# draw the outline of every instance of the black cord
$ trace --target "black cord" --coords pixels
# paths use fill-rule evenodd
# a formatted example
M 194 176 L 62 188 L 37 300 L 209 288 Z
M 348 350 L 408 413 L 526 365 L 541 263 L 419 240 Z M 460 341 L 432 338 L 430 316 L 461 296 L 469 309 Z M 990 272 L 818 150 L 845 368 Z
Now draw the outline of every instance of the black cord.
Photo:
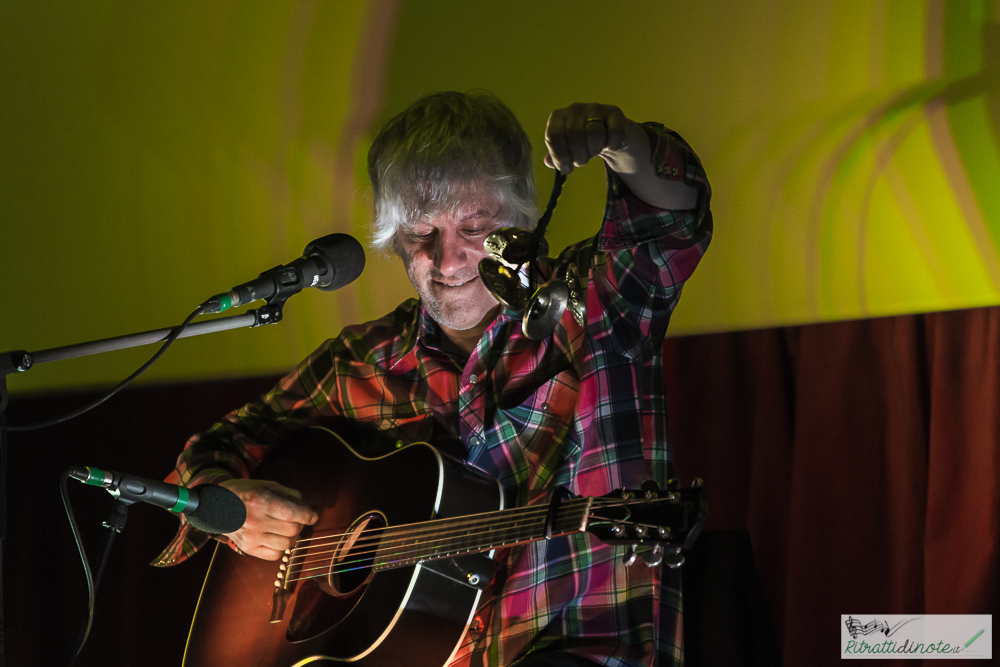
M 60 424 L 83 414 L 99 406 L 123 389 L 155 363 L 191 322 L 194 318 L 202 313 L 202 306 L 199 307 L 189 315 L 179 327 L 175 327 L 157 352 L 142 366 L 110 391 L 80 408 L 62 416 L 39 423 L 21 426 L 8 426 L 0 425 L 0 430 L 12 432 L 21 432 L 37 430 Z
M 88 607 L 86 623 L 79 636 L 68 665 L 72 667 L 86 642 L 89 636 L 93 620 L 95 604 L 95 593 L 93 576 L 91 568 L 83 546 L 82 540 L 78 526 L 68 498 L 67 481 L 69 477 L 69 471 L 64 471 L 60 479 L 62 500 L 69 520 L 76 545 L 79 551 L 84 569 L 88 590 Z
M 568 176 L 556 169 L 553 187 L 545 211 L 539 220 L 533 233 L 534 242 L 533 246 L 532 257 L 529 261 L 529 267 L 534 270 L 529 272 L 529 289 L 533 293 L 537 286 L 533 276 L 540 273 L 537 264 L 537 258 L 545 232 L 561 194 L 562 188 Z M 517 269 L 520 271 L 521 265 Z
M 545 211 L 539 220 L 535 230 L 535 234 L 537 239 L 536 243 L 540 241 L 550 220 L 557 203 L 559 197 L 561 193 L 562 187 L 566 180 L 566 175 L 560 171 L 556 170 L 553 188 Z

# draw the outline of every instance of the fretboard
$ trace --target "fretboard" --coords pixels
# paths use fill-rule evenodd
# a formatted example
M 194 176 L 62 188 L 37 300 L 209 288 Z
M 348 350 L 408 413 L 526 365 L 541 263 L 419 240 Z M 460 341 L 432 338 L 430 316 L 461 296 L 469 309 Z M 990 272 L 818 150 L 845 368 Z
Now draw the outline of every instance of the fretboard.
M 456 555 L 488 551 L 500 547 L 532 542 L 546 537 L 549 509 L 548 505 L 519 508 L 387 528 L 383 530 L 372 569 L 376 572 L 414 564 L 423 561 L 452 557 Z M 586 531 L 592 498 L 576 498 L 560 503 L 552 522 L 551 537 Z

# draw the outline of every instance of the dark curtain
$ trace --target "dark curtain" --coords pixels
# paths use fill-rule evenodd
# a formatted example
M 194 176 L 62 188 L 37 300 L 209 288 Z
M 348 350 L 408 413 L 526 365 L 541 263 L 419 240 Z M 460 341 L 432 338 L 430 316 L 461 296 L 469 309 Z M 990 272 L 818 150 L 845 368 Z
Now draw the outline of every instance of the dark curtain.
M 997 479 L 1000 466 L 1000 308 L 981 309 L 672 339 L 666 343 L 672 427 L 678 478 L 704 477 L 709 497 L 708 529 L 748 529 L 767 605 L 786 666 L 839 664 L 840 614 L 993 614 L 998 600 L 997 566 L 1000 507 Z M 914 660 L 878 662 L 912 665 Z
M 838 638 L 840 614 L 993 613 L 998 604 L 997 551 L 1000 507 L 996 476 L 1000 467 L 1000 308 L 973 310 L 671 339 L 665 345 L 677 474 L 685 483 L 695 476 L 704 478 L 709 497 L 709 530 L 746 529 L 764 594 L 761 606 L 768 613 L 786 666 L 840 665 Z M 34 434 L 12 434 L 9 443 L 9 523 L 3 562 L 6 661 L 8 665 L 63 665 L 86 600 L 82 571 L 59 498 L 58 475 L 70 465 L 91 465 L 157 478 L 169 470 L 185 438 L 272 385 L 274 378 L 131 389 L 79 420 Z M 134 505 L 124 532 L 116 539 L 99 594 L 93 632 L 78 665 L 179 665 L 188 627 L 208 561 L 207 553 L 178 568 L 161 570 L 147 566 L 174 532 L 176 520 L 161 509 Z M 94 560 L 102 538 L 101 517 L 110 498 L 100 490 L 73 483 L 69 491 Z M 82 404 L 87 395 L 14 398 L 6 416 L 11 424 L 36 421 Z M 721 636 L 733 628 L 704 628 Z
M 275 378 L 128 389 L 88 414 L 59 426 L 35 432 L 10 434 L 8 442 L 8 528 L 3 557 L 5 662 L 12 667 L 55 667 L 66 664 L 88 597 L 83 571 L 58 490 L 60 474 L 72 465 L 86 465 L 153 478 L 163 477 L 173 466 L 182 445 L 193 432 L 207 428 L 224 413 L 271 387 Z M 159 569 L 148 565 L 177 531 L 177 519 L 164 510 L 139 503 L 130 508 L 125 529 L 114 540 L 98 594 L 92 631 L 77 666 L 180 666 L 187 633 L 211 554 L 199 554 L 182 567 Z M 106 491 L 71 480 L 66 485 L 92 564 L 96 568 L 105 530 L 100 526 L 112 499 Z M 11 400 L 6 419 L 11 425 L 37 422 L 83 405 L 94 394 L 76 394 Z M 7 378 L 12 387 L 18 380 Z

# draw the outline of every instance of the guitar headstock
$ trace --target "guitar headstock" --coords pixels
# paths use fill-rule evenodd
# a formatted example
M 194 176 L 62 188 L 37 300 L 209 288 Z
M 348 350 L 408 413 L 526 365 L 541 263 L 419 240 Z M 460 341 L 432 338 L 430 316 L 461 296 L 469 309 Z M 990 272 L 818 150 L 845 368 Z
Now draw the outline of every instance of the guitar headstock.
M 624 560 L 626 565 L 631 565 L 639 555 L 650 568 L 663 563 L 674 569 L 685 562 L 681 550 L 690 550 L 702 528 L 707 514 L 707 507 L 702 481 L 698 478 L 691 487 L 682 489 L 673 478 L 663 490 L 652 480 L 645 482 L 640 490 L 621 490 L 601 497 L 593 498 L 587 530 L 606 543 L 628 545 Z

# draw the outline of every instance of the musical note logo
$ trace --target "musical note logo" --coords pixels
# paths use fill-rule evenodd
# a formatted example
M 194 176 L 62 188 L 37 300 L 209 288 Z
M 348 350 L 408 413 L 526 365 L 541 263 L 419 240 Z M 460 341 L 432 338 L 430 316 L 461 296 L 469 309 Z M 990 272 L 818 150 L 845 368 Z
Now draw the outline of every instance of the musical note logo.
M 900 622 L 890 628 L 888 624 L 885 620 L 881 621 L 874 619 L 866 624 L 861 624 L 860 621 L 849 616 L 845 623 L 848 631 L 853 639 L 857 639 L 858 635 L 862 635 L 866 636 L 878 632 L 882 632 L 886 637 L 890 637 L 898 631 L 902 626 L 915 620 L 917 618 L 908 619 Z

